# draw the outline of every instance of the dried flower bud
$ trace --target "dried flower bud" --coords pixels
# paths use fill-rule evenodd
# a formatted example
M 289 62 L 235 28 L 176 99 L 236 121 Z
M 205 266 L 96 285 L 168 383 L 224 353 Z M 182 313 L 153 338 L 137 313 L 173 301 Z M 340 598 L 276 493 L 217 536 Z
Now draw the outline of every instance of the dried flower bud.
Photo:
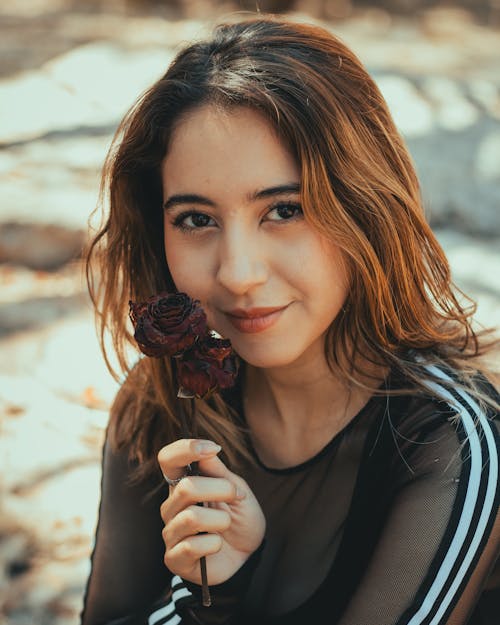
M 178 361 L 178 381 L 184 394 L 191 393 L 200 398 L 205 398 L 217 390 L 230 387 L 234 384 L 238 371 L 239 362 L 231 347 L 230 341 L 226 339 L 218 339 L 211 336 L 205 336 L 193 345 Z

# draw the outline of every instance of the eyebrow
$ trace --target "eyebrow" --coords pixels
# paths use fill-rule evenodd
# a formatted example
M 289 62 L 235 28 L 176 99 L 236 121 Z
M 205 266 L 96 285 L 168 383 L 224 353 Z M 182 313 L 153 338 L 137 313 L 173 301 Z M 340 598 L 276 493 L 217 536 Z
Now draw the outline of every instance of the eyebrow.
M 249 194 L 246 198 L 250 201 L 254 201 L 267 198 L 285 194 L 298 193 L 300 192 L 300 184 L 296 183 L 290 183 L 271 187 Z M 180 204 L 192 204 L 194 203 L 214 207 L 215 203 L 208 198 L 195 194 L 180 194 L 176 195 L 173 195 L 166 200 L 163 206 L 164 210 L 169 210 L 174 206 Z

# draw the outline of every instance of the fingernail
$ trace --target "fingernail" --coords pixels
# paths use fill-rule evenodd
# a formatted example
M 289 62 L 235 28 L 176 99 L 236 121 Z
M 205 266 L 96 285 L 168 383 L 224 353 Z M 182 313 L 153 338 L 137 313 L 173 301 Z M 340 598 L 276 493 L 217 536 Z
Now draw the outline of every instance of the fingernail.
M 236 499 L 241 500 L 245 498 L 246 496 L 246 492 L 238 487 L 237 486 L 236 493 Z
M 195 453 L 202 455 L 207 455 L 216 453 L 221 450 L 221 446 L 211 441 L 203 441 L 195 444 Z

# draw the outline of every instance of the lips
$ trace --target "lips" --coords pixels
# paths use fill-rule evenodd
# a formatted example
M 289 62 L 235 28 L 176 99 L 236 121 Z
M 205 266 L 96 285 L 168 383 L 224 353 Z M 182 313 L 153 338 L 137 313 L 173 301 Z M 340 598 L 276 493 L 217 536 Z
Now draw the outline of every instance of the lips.
M 239 318 L 244 318 L 249 319 L 263 317 L 285 308 L 284 306 L 282 307 L 257 307 L 249 309 L 235 309 L 226 313 L 230 315 Z
M 274 325 L 279 319 L 287 306 L 281 307 L 259 307 L 248 309 L 236 309 L 226 312 L 225 315 L 229 322 L 239 331 L 245 333 L 255 333 L 263 331 Z

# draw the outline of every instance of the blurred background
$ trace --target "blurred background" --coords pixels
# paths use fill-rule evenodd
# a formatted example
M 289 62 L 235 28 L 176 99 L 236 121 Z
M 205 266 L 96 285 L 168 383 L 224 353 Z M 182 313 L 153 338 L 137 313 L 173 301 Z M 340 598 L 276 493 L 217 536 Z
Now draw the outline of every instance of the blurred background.
M 214 23 L 239 11 L 283 13 L 328 27 L 354 49 L 382 89 L 417 166 L 429 219 L 450 259 L 456 283 L 478 301 L 478 324 L 500 327 L 500 0 L 379 0 L 265 0 L 216 2 L 207 0 L 11 0 L 0 5 L 0 456 L 0 625 L 77 625 L 88 570 L 99 497 L 101 451 L 109 404 L 118 387 L 103 365 L 95 334 L 92 314 L 82 277 L 81 250 L 87 238 L 87 221 L 97 201 L 100 169 L 117 122 L 137 96 L 163 72 L 175 52 L 185 43 L 206 34 Z

